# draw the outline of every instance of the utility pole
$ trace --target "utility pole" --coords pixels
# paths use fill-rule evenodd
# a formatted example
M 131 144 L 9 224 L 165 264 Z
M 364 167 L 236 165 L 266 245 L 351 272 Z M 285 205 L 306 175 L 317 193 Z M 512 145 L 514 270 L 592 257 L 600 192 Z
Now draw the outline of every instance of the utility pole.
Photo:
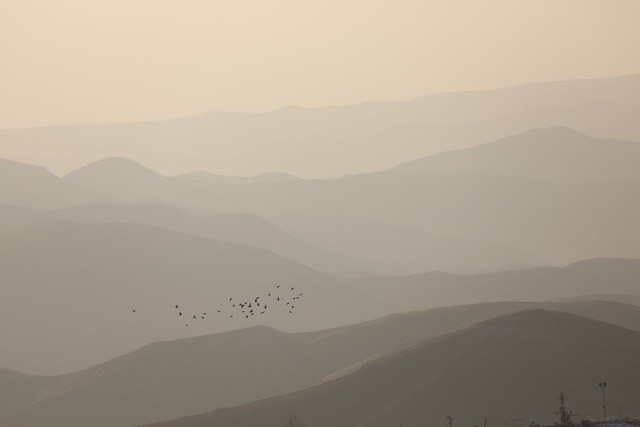
M 604 420 L 606 423 L 607 418 L 606 411 L 606 407 L 605 390 L 606 386 L 607 388 L 607 383 L 605 382 L 600 382 L 599 385 L 602 391 L 603 411 Z
M 447 415 L 448 423 L 449 427 L 452 427 L 452 419 L 450 415 Z

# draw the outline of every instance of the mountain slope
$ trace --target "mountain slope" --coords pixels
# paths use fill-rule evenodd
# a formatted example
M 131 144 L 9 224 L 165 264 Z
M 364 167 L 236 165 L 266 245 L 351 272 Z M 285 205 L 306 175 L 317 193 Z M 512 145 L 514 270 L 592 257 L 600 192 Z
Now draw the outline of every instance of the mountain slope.
M 0 416 L 3 426 L 56 426 L 78 425 L 93 427 L 116 425 L 125 426 L 202 412 L 217 408 L 244 403 L 300 389 L 343 375 L 366 362 L 434 337 L 469 327 L 474 323 L 528 308 L 546 307 L 589 316 L 612 323 L 640 330 L 640 308 L 617 303 L 594 302 L 556 304 L 546 303 L 493 303 L 443 308 L 425 311 L 399 314 L 363 323 L 327 330 L 297 334 L 287 334 L 265 327 L 256 327 L 225 333 L 151 344 L 131 353 L 74 374 L 54 378 L 40 388 L 38 395 L 47 397 L 23 401 L 24 411 L 14 410 L 11 418 Z
M 602 139 L 613 138 L 623 140 L 640 142 L 640 125 L 637 120 L 640 110 L 640 103 L 633 103 L 629 104 L 598 100 L 592 100 L 582 104 L 553 108 L 529 109 L 503 116 L 498 119 L 483 123 L 483 127 L 513 127 L 513 133 L 517 133 L 525 126 L 530 129 L 535 128 L 558 126 L 563 126 L 573 129 L 579 129 L 580 132 L 593 137 Z
M 150 342 L 223 331 L 263 324 L 290 332 L 324 329 L 371 319 L 390 313 L 452 305 L 502 300 L 545 300 L 603 293 L 637 294 L 637 279 L 640 275 L 640 260 L 592 260 L 562 268 L 539 268 L 522 271 L 463 276 L 439 273 L 408 276 L 358 279 L 330 276 L 259 249 L 139 225 L 116 224 L 39 223 L 0 235 L 0 267 L 3 271 L 2 294 L 11 296 L 0 300 L 0 331 L 6 344 L 0 356 L 0 366 L 29 373 L 58 373 L 74 371 L 126 352 Z M 306 295 L 296 306 L 295 314 L 284 310 L 284 300 L 263 316 L 248 319 L 230 318 L 215 311 L 229 309 L 228 297 L 250 299 L 270 292 L 276 284 L 294 287 Z M 210 313 L 206 319 L 186 324 L 173 307 L 176 303 L 189 315 Z
M 456 173 L 502 174 L 526 177 L 548 181 L 569 183 L 595 181 L 603 182 L 630 181 L 640 181 L 640 172 L 637 166 L 640 162 L 640 143 L 616 140 L 603 140 L 592 138 L 565 127 L 552 127 L 543 129 L 534 129 L 521 134 L 508 137 L 495 142 L 461 150 L 446 152 L 400 165 L 394 170 L 411 173 Z
M 413 274 L 431 271 L 446 271 L 471 273 L 491 270 L 508 269 L 512 266 L 528 266 L 549 264 L 543 260 L 516 249 L 489 242 L 458 238 L 448 238 L 436 237 L 417 229 L 392 225 L 364 217 L 301 215 L 283 215 L 269 218 L 271 222 L 291 234 L 321 247 L 361 258 L 377 265 L 385 265 L 396 274 Z
M 404 301 L 405 310 L 429 307 L 434 307 L 496 301 L 546 301 L 577 297 L 583 295 L 594 295 L 607 293 L 625 295 L 639 295 L 637 283 L 640 274 L 640 259 L 593 259 L 576 263 L 563 267 L 538 267 L 527 270 L 498 272 L 470 275 L 458 275 L 446 273 L 432 273 L 408 276 L 353 279 L 352 283 L 360 283 L 370 289 L 381 293 L 389 305 L 399 304 L 400 300 Z
M 231 427 L 266 426 L 280 426 L 293 413 L 309 425 L 354 426 L 371 427 L 405 424 L 441 425 L 446 421 L 445 415 L 451 414 L 458 425 L 479 424 L 485 416 L 493 425 L 515 418 L 537 419 L 541 424 L 553 421 L 559 393 L 564 391 L 567 405 L 583 416 L 598 416 L 600 391 L 596 384 L 604 378 L 613 386 L 608 389 L 609 399 L 625 407 L 633 407 L 639 396 L 636 386 L 640 373 L 629 369 L 640 356 L 640 333 L 578 316 L 541 310 L 520 312 L 484 322 L 463 331 L 426 341 L 408 349 L 374 361 L 349 376 L 298 392 L 232 408 L 156 424 L 165 427 L 192 427 L 223 425 Z
M 43 391 L 55 384 L 59 383 L 60 379 L 56 377 L 49 377 L 28 375 L 0 368 L 0 419 L 5 419 L 19 412 L 40 399 L 43 395 Z
M 97 204 L 80 206 L 67 209 L 47 210 L 40 210 L 0 205 L 0 232 L 41 221 L 60 220 L 87 223 L 99 223 L 118 222 L 153 226 L 201 237 L 258 247 L 288 258 L 315 269 L 333 273 L 348 271 L 381 271 L 375 265 L 311 245 L 286 233 L 266 220 L 251 214 L 200 215 L 190 214 L 179 209 L 157 203 L 147 203 L 131 205 Z
M 54 208 L 79 205 L 89 203 L 112 202 L 116 199 L 64 181 L 52 174 L 43 167 L 30 165 L 0 158 L 0 180 L 3 184 L 0 188 L 0 204 L 45 208 Z
M 90 185 L 94 191 L 109 192 L 112 196 L 131 201 L 158 200 L 209 212 L 226 213 L 251 213 L 264 217 L 283 215 L 340 216 L 368 217 L 389 224 L 419 229 L 437 237 L 457 238 L 488 242 L 517 249 L 554 264 L 564 264 L 587 258 L 604 257 L 640 257 L 640 246 L 628 243 L 640 239 L 636 219 L 640 214 L 640 182 L 561 184 L 505 175 L 383 172 L 336 179 L 241 185 L 213 184 L 162 177 L 128 185 L 117 185 L 118 168 L 113 166 L 107 175 L 88 165 L 83 172 L 84 179 L 73 173 L 68 179 L 79 185 Z
M 270 396 L 302 387 L 319 375 L 312 367 L 304 374 L 293 377 L 289 374 L 303 372 L 306 360 L 313 356 L 307 347 L 293 336 L 265 327 L 253 327 L 243 330 L 164 343 L 151 344 L 123 357 L 118 358 L 61 379 L 59 384 L 48 389 L 48 398 L 35 403 L 33 407 L 2 421 L 5 426 L 69 426 L 131 426 L 151 420 L 167 419 L 182 414 L 193 414 L 214 406 L 219 407 L 238 402 L 240 395 L 243 402 Z
M 264 293 L 276 284 L 295 284 L 323 303 L 329 294 L 344 296 L 348 302 L 353 299 L 347 286 L 338 287 L 334 278 L 263 250 L 246 246 L 200 238 L 157 228 L 128 224 L 86 224 L 51 222 L 38 224 L 4 233 L 0 238 L 0 268 L 3 272 L 2 294 L 11 296 L 0 300 L 0 332 L 6 345 L 0 357 L 0 365 L 21 371 L 54 373 L 74 370 L 123 353 L 148 342 L 249 326 L 261 322 L 270 322 L 276 326 L 286 326 L 293 320 L 285 310 L 271 311 L 262 320 L 229 318 L 225 315 L 212 316 L 229 297 L 247 298 Z M 188 315 L 210 311 L 210 317 L 187 328 L 172 307 L 180 303 Z M 301 327 L 311 327 L 320 315 L 296 316 Z M 304 313 L 318 311 L 312 304 Z
M 86 188 L 89 188 L 109 194 L 118 194 L 127 199 L 138 199 L 142 198 L 153 199 L 166 199 L 166 195 L 158 197 L 157 192 L 164 194 L 173 194 L 187 187 L 183 185 L 177 180 L 165 176 L 132 160 L 120 157 L 110 157 L 90 164 L 75 170 L 63 177 L 64 180 Z
M 174 175 L 196 170 L 205 170 L 227 175 L 254 175 L 269 171 L 281 171 L 304 177 L 326 177 L 385 169 L 401 163 L 443 151 L 477 145 L 540 126 L 536 121 L 507 119 L 501 122 L 488 122 L 522 111 L 578 106 L 595 101 L 632 105 L 640 105 L 640 76 L 634 75 L 600 79 L 537 83 L 493 90 L 429 95 L 403 102 L 382 102 L 312 109 L 286 108 L 262 114 L 246 113 L 207 113 L 199 116 L 162 121 L 91 126 L 64 126 L 30 129 L 1 130 L 2 156 L 31 163 L 42 164 L 61 174 L 108 156 L 119 156 L 146 162 L 154 169 L 170 175 Z M 612 125 L 602 116 L 590 116 L 579 123 L 550 123 L 560 125 L 573 125 L 578 131 L 589 132 L 595 122 L 608 131 L 603 137 L 627 138 L 640 142 L 636 124 L 626 130 L 624 124 L 616 122 Z

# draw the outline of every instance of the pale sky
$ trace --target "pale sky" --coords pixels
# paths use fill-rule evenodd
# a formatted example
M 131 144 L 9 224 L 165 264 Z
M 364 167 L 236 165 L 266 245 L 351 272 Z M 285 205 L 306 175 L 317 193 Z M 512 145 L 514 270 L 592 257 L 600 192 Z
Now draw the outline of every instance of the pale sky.
M 381 100 L 403 100 L 430 93 L 492 88 L 530 82 L 613 76 L 640 72 L 640 0 L 228 0 L 0 0 L 0 128 L 151 120 L 198 114 L 211 111 L 266 111 L 293 104 L 311 107 Z

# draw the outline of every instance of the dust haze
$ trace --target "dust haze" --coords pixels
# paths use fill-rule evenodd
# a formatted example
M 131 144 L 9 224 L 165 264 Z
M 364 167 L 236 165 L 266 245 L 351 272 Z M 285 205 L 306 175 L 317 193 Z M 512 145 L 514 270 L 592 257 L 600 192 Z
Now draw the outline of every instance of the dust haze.
M 634 1 L 368 1 L 338 2 L 158 0 L 62 1 L 0 1 L 0 424 L 4 427 L 224 427 L 549 426 L 640 425 L 640 133 L 640 58 L 637 50 L 639 5 Z

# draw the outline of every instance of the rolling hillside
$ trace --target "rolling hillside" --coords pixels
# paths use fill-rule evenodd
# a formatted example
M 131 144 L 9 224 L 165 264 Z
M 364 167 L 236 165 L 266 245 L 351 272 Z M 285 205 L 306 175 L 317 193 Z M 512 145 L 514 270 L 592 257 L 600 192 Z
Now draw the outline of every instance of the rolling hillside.
M 602 301 L 593 302 L 553 304 L 516 302 L 469 305 L 398 314 L 366 322 L 333 329 L 297 334 L 286 334 L 267 327 L 253 327 L 236 331 L 151 344 L 136 351 L 76 373 L 59 377 L 22 377 L 0 386 L 0 390 L 26 390 L 30 392 L 13 396 L 13 408 L 24 407 L 22 411 L 0 412 L 0 423 L 7 426 L 52 427 L 74 425 L 97 427 L 115 425 L 126 426 L 203 412 L 218 408 L 240 404 L 308 387 L 347 375 L 366 363 L 431 338 L 467 328 L 475 323 L 523 310 L 542 307 L 582 315 L 640 331 L 640 308 Z
M 291 333 L 330 328 L 372 319 L 388 314 L 451 305 L 510 300 L 538 301 L 602 293 L 637 294 L 637 279 L 640 275 L 640 261 L 609 259 L 590 260 L 562 268 L 541 268 L 519 271 L 473 275 L 436 273 L 408 276 L 354 279 L 328 275 L 260 249 L 134 224 L 84 224 L 61 222 L 45 222 L 6 232 L 0 236 L 0 267 L 3 272 L 2 292 L 13 296 L 0 301 L 0 329 L 6 345 L 0 357 L 0 366 L 29 373 L 63 373 L 77 370 L 124 353 L 150 342 L 224 331 L 265 324 Z M 294 286 L 305 295 L 292 314 L 283 305 L 259 318 L 239 319 L 216 313 L 229 308 L 228 298 L 250 298 L 270 292 L 276 284 Z M 207 312 L 209 317 L 186 327 L 173 308 L 177 303 L 191 315 Z
M 0 188 L 0 203 L 5 204 L 38 208 L 56 208 L 80 205 L 90 203 L 102 203 L 117 202 L 116 198 L 90 190 L 72 183 L 63 181 L 43 167 L 31 165 L 5 159 L 0 159 L 0 180 L 3 184 Z
M 320 108 L 288 107 L 261 114 L 216 112 L 171 120 L 89 126 L 58 126 L 42 128 L 0 130 L 1 156 L 25 162 L 45 165 L 58 174 L 62 175 L 83 165 L 111 156 L 125 157 L 144 162 L 151 158 L 150 167 L 170 176 L 201 170 L 221 175 L 254 175 L 271 171 L 285 172 L 306 178 L 323 178 L 340 176 L 346 173 L 365 173 L 389 168 L 398 164 L 444 151 L 468 147 L 492 141 L 539 126 L 569 125 L 582 132 L 598 131 L 601 137 L 640 140 L 636 120 L 623 121 L 604 115 L 579 114 L 584 104 L 598 101 L 631 106 L 640 104 L 640 75 L 630 75 L 611 78 L 537 83 L 491 90 L 437 94 L 419 97 L 409 101 L 371 103 Z M 559 108 L 577 109 L 578 120 L 553 113 L 555 120 L 541 121 L 535 116 L 535 112 Z
M 457 425 L 472 426 L 487 418 L 489 426 L 503 425 L 505 421 L 517 418 L 536 419 L 542 424 L 554 421 L 560 392 L 564 392 L 568 407 L 585 417 L 597 417 L 601 410 L 601 395 L 597 384 L 605 378 L 610 386 L 608 390 L 609 401 L 626 408 L 636 408 L 639 395 L 637 385 L 639 372 L 629 369 L 640 356 L 640 332 L 569 314 L 540 310 L 529 310 L 482 322 L 465 330 L 423 342 L 400 352 L 373 361 L 352 374 L 318 386 L 282 396 L 153 425 L 159 427 L 194 427 L 220 425 L 231 427 L 281 426 L 293 413 L 308 426 L 375 426 L 428 424 L 440 425 L 446 422 L 446 415 L 451 415 Z
M 640 172 L 637 166 L 640 162 L 640 143 L 630 141 L 595 139 L 565 127 L 552 127 L 541 129 L 533 129 L 521 134 L 508 137 L 492 143 L 484 144 L 461 150 L 444 152 L 422 159 L 415 160 L 396 167 L 397 171 L 411 173 L 500 174 L 538 179 L 553 182 L 573 183 L 582 182 L 619 182 L 640 180 Z
M 307 266 L 327 272 L 338 273 L 349 271 L 380 272 L 383 268 L 364 261 L 315 246 L 288 234 L 265 219 L 249 214 L 192 214 L 180 209 L 158 203 L 129 204 L 100 204 L 85 205 L 64 209 L 33 209 L 14 206 L 0 205 L 0 232 L 44 221 L 59 220 L 93 224 L 116 222 L 144 225 L 162 228 L 200 237 L 257 247 L 291 259 Z
M 130 201 L 160 201 L 214 213 L 251 213 L 264 217 L 284 215 L 368 217 L 388 224 L 418 229 L 436 237 L 466 239 L 511 247 L 553 264 L 563 264 L 594 257 L 640 257 L 640 246 L 628 243 L 640 239 L 635 222 L 640 213 L 640 181 L 623 183 L 593 182 L 574 184 L 561 184 L 505 175 L 384 172 L 333 179 L 244 185 L 215 184 L 174 179 L 158 175 L 132 162 L 126 162 L 122 172 L 120 159 L 108 159 L 70 174 L 65 179 L 94 191 L 106 192 L 114 197 Z M 125 183 L 117 178 L 123 174 L 133 177 Z
M 332 277 L 266 251 L 246 246 L 196 237 L 163 229 L 131 224 L 82 224 L 62 222 L 45 222 L 4 233 L 0 238 L 0 268 L 3 272 L 2 291 L 12 297 L 0 300 L 0 331 L 5 344 L 0 360 L 0 366 L 27 372 L 56 373 L 72 371 L 118 355 L 152 341 L 245 327 L 265 322 L 283 326 L 291 323 L 286 310 L 272 310 L 263 320 L 229 318 L 215 312 L 230 297 L 247 298 L 262 294 L 278 283 L 295 284 L 311 293 L 319 288 L 335 295 L 349 295 L 348 288 L 338 286 Z M 210 317 L 187 328 L 172 307 L 176 304 L 184 305 L 185 315 L 209 311 Z M 300 323 L 310 328 L 316 315 Z M 326 296 L 322 292 L 316 298 L 321 304 Z

